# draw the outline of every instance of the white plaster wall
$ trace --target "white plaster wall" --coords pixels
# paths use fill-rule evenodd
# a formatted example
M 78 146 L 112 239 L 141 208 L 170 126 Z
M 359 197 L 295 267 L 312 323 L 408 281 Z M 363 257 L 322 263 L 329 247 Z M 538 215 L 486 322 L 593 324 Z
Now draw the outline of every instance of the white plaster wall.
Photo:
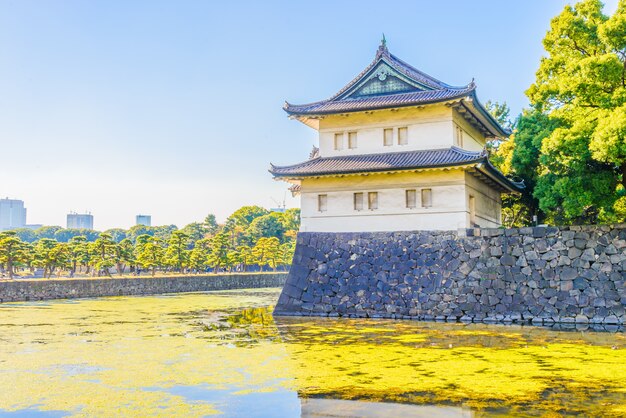
M 501 194 L 490 186 L 466 172 L 466 201 L 468 206 L 467 213 L 468 226 L 469 224 L 470 215 L 469 210 L 469 195 L 475 196 L 476 218 L 476 223 L 481 227 L 497 227 L 501 226 Z
M 463 144 L 462 148 L 471 151 L 482 151 L 486 144 L 486 140 L 484 136 L 475 128 L 470 124 L 457 112 L 453 110 L 453 120 L 454 124 L 462 128 L 464 132 Z
M 386 215 L 372 215 L 361 217 L 342 217 L 338 216 L 302 218 L 302 224 L 301 231 L 318 232 L 372 232 L 395 231 L 428 230 L 454 230 L 466 227 L 466 219 L 464 210 L 459 212 L 440 212 Z
M 451 108 L 443 106 L 430 106 L 422 108 L 412 108 L 355 113 L 328 116 L 320 121 L 319 137 L 320 155 L 324 157 L 347 155 L 351 155 L 447 148 L 454 144 L 453 112 Z M 408 145 L 399 145 L 397 131 L 401 127 L 408 127 Z M 394 144 L 390 146 L 384 146 L 384 129 L 394 129 Z M 342 150 L 334 150 L 334 138 L 336 133 L 344 133 L 344 145 Z M 357 149 L 348 149 L 348 132 L 357 132 Z
M 407 173 L 381 174 L 365 176 L 334 177 L 304 180 L 302 184 L 301 203 L 302 231 L 335 232 L 414 230 L 451 230 L 468 227 L 465 180 L 465 174 L 461 169 L 454 170 Z M 406 208 L 406 196 L 404 192 L 408 189 L 415 189 L 417 193 L 417 208 Z M 421 207 L 421 192 L 422 188 L 430 188 L 432 192 L 432 206 L 428 208 Z M 367 207 L 367 192 L 378 192 L 378 209 L 370 211 Z M 354 211 L 354 192 L 364 192 L 364 210 Z M 321 213 L 318 209 L 318 194 L 327 194 L 327 211 Z

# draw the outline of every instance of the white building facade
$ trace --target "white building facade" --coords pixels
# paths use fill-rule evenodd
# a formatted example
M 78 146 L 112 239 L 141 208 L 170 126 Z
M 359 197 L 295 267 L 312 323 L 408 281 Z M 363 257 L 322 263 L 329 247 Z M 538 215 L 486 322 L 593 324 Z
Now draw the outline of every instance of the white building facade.
M 453 87 L 431 77 L 410 66 L 389 53 L 384 41 L 371 64 L 336 95 L 327 100 L 304 105 L 284 105 L 288 115 L 319 131 L 319 147 L 308 161 L 289 166 L 272 166 L 270 171 L 276 178 L 293 184 L 292 191 L 301 195 L 301 230 L 323 232 L 395 231 L 404 230 L 450 230 L 473 227 L 496 227 L 501 225 L 501 193 L 518 193 L 521 185 L 510 181 L 491 165 L 485 148 L 488 138 L 505 138 L 508 134 L 477 100 L 474 83 L 461 87 Z
M 27 210 L 24 206 L 24 201 L 13 199 L 5 198 L 0 200 L 0 231 L 8 230 L 25 227 L 26 223 L 26 214 Z
M 136 225 L 151 226 L 151 215 L 136 215 Z
M 69 213 L 67 216 L 66 228 L 70 229 L 82 229 L 93 230 L 93 215 L 87 214 Z

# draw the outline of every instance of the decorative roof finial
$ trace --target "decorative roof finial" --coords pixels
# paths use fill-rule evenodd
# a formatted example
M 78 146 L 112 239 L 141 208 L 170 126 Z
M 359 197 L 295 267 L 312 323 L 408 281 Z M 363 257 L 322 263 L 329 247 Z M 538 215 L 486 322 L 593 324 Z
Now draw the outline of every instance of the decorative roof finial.
M 382 35 L 381 46 L 384 48 L 386 48 L 386 39 L 384 33 Z

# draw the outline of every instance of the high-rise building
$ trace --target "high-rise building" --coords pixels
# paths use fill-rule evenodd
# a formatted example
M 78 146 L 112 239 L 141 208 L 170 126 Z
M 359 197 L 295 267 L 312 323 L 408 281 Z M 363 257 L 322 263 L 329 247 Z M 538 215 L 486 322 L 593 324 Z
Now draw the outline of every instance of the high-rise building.
M 151 226 L 151 215 L 137 215 L 136 218 L 136 225 Z
M 71 213 L 67 215 L 67 228 L 76 229 L 84 229 L 93 230 L 93 217 L 90 213 L 82 214 L 75 213 Z
M 4 199 L 0 199 L 0 231 L 24 227 L 26 223 L 26 209 L 22 200 L 18 200 L 6 198 Z

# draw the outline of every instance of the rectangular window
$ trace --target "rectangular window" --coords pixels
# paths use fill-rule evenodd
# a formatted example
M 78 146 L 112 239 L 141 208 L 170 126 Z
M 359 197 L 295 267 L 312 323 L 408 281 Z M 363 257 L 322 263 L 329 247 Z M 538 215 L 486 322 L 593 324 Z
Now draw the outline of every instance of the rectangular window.
M 369 192 L 368 195 L 368 209 L 373 210 L 379 209 L 378 208 L 378 192 Z
M 357 133 L 355 132 L 349 132 L 348 135 L 348 145 L 349 149 L 356 149 L 357 147 Z
M 337 150 L 342 150 L 343 148 L 343 133 L 336 133 L 334 137 L 334 149 Z
M 354 210 L 359 211 L 363 210 L 363 193 L 354 193 Z
M 428 208 L 432 206 L 432 189 L 422 189 L 421 192 L 421 206 L 425 208 Z
M 402 128 L 398 128 L 398 144 L 401 145 L 407 145 L 408 143 L 408 128 L 406 127 L 400 127 Z
M 412 209 L 416 208 L 416 190 L 412 189 L 414 190 L 406 190 L 406 208 Z
M 393 140 L 393 129 L 384 129 L 384 146 L 392 146 L 394 141 Z
M 463 129 L 457 125 L 455 125 L 456 129 L 455 130 L 455 137 L 456 135 L 455 141 L 457 146 L 462 147 L 463 147 Z
M 327 195 L 325 194 L 322 194 L 318 195 L 318 211 L 321 212 L 326 212 L 327 210 Z

